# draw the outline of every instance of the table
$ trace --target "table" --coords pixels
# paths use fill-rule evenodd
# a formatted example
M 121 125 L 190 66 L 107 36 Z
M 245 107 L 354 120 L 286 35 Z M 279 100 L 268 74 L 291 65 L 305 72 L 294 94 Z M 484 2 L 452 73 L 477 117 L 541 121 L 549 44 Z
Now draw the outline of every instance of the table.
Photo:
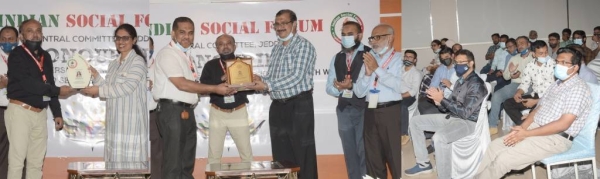
M 207 179 L 224 179 L 229 178 L 252 179 L 262 179 L 266 178 L 281 179 L 298 179 L 298 172 L 300 171 L 300 167 L 290 162 L 264 161 L 255 161 L 253 162 L 227 163 L 207 164 L 205 174 Z
M 69 179 L 80 179 L 97 178 L 101 178 L 128 179 L 138 178 L 149 179 L 150 177 L 150 168 L 148 162 L 113 162 L 96 161 L 92 162 L 72 162 L 68 164 L 68 168 L 67 170 Z

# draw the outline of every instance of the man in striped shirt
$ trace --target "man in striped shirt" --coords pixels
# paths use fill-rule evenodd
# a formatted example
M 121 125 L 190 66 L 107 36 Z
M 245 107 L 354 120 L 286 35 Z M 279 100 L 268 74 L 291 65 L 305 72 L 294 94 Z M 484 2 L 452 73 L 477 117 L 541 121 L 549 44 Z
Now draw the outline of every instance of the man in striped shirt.
M 316 52 L 312 44 L 305 38 L 297 34 L 297 18 L 295 13 L 287 9 L 279 11 L 276 15 L 275 22 L 272 27 L 276 32 L 279 41 L 272 50 L 271 59 L 268 63 L 268 70 L 266 75 L 262 76 L 254 76 L 256 85 L 247 87 L 251 89 L 268 92 L 272 100 L 269 112 L 269 124 L 273 159 L 276 161 L 290 161 L 298 165 L 301 169 L 299 174 L 300 178 L 318 179 L 314 130 L 314 106 L 312 92 L 314 84 L 313 80 L 313 76 L 315 68 Z

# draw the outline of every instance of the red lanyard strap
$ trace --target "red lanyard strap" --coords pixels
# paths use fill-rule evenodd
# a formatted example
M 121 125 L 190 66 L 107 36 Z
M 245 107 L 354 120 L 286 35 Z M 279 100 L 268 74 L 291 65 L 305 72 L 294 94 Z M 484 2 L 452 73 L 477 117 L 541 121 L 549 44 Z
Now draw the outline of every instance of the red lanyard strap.
M 47 80 L 47 79 L 43 69 L 44 62 L 44 58 L 43 53 L 39 61 L 33 55 L 30 51 L 30 50 L 26 48 L 26 47 L 22 45 L 22 46 L 24 49 L 30 56 L 34 61 L 38 67 L 40 71 L 42 74 L 42 78 L 45 84 Z
M 382 66 L 383 70 L 384 69 L 388 66 L 392 59 L 395 54 L 395 51 L 393 51 L 386 61 L 384 63 Z M 376 89 L 378 78 L 378 77 L 377 75 L 374 81 L 374 82 L 373 86 L 375 90 Z
M 224 74 L 227 74 L 226 69 L 223 64 L 223 63 L 220 59 L 218 60 L 222 70 L 223 70 Z
M 189 67 L 192 72 L 194 79 L 197 80 L 198 76 L 195 69 L 194 70 L 193 61 L 190 56 L 185 54 L 183 51 L 179 50 L 179 51 L 181 54 L 182 55 L 188 58 L 189 63 Z M 174 46 L 172 44 L 168 44 L 172 47 Z
M 3 61 L 7 64 L 7 58 L 4 56 L 2 56 Z

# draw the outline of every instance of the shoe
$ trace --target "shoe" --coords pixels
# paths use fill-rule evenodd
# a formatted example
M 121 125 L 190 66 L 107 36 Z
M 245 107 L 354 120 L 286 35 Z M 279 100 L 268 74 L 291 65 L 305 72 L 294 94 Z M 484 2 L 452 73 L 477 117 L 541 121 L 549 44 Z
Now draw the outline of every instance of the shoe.
M 489 129 L 490 135 L 494 135 L 498 133 L 498 131 L 497 127 L 492 127 L 490 128 Z
M 403 146 L 407 144 L 410 140 L 410 137 L 407 135 L 402 135 L 401 138 L 401 145 Z
M 434 153 L 435 151 L 434 144 L 432 140 L 431 146 L 430 144 L 427 148 L 428 154 Z
M 413 176 L 421 174 L 432 173 L 433 171 L 432 164 L 431 166 L 430 162 L 426 162 L 425 164 L 420 164 L 418 163 L 413 167 L 409 169 L 405 170 L 405 174 L 408 176 Z

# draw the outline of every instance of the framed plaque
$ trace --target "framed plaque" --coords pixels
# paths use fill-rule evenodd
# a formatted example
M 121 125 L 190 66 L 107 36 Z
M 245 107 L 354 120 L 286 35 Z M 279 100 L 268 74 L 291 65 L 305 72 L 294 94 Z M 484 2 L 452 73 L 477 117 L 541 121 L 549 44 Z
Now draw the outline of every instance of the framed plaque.
M 92 75 L 89 69 L 89 65 L 82 55 L 76 53 L 67 63 L 68 68 L 67 69 L 67 78 L 69 85 L 73 88 L 77 89 L 81 89 L 89 86 L 91 79 Z
M 229 87 L 237 88 L 238 92 L 239 91 L 251 90 L 244 87 L 246 85 L 254 85 L 253 79 L 252 58 L 246 58 L 238 57 L 234 60 L 230 60 L 226 61 L 227 71 L 227 83 L 231 86 Z

